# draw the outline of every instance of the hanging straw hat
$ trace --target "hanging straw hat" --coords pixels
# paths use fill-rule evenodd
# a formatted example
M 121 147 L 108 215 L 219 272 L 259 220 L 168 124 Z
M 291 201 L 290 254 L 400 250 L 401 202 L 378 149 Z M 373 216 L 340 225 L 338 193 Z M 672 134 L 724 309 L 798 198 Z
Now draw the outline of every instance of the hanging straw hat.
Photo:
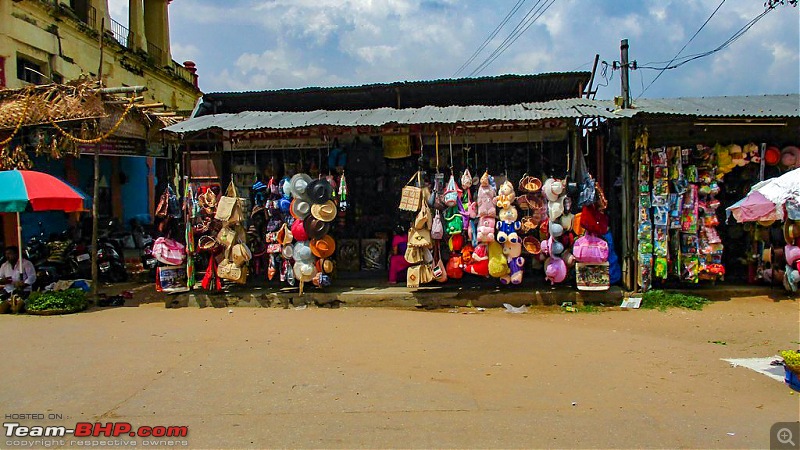
M 330 235 L 326 235 L 322 238 L 317 240 L 311 240 L 311 250 L 314 255 L 320 258 L 328 258 L 334 254 L 336 246 L 334 239 Z
M 330 222 L 335 220 L 338 211 L 335 203 L 333 200 L 329 200 L 321 204 L 313 204 L 311 207 L 311 215 L 320 220 L 326 222 Z

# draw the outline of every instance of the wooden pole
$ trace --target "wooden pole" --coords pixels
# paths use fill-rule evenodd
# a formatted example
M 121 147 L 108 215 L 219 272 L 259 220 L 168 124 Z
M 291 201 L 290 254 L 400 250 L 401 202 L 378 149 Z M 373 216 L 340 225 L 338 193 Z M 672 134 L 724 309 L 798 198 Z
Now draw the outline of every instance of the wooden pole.
M 92 240 L 93 244 L 92 259 L 92 282 L 91 287 L 92 296 L 97 302 L 98 298 L 98 284 L 99 280 L 98 265 L 98 251 L 99 247 L 98 218 L 99 182 L 100 176 L 100 141 L 94 146 L 94 176 L 92 214 Z M 99 58 L 100 62 L 98 72 L 98 78 L 101 89 L 103 84 L 102 77 L 103 68 L 104 28 L 104 18 L 102 18 L 99 41 L 100 56 Z

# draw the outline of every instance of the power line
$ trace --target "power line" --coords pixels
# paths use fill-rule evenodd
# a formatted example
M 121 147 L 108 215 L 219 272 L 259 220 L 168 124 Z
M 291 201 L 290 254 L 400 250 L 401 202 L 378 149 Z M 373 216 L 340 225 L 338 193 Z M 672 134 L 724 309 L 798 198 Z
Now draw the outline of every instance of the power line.
M 653 67 L 648 64 L 660 64 L 657 62 L 650 63 L 639 67 L 644 69 L 663 70 L 673 69 L 681 66 L 689 62 L 712 54 L 722 50 L 730 46 L 748 31 L 762 18 L 774 8 L 770 7 L 747 23 L 725 41 L 717 47 L 711 50 L 704 52 L 690 55 L 680 58 L 678 58 L 675 64 L 663 67 Z
M 706 25 L 714 16 L 721 7 L 727 0 L 722 0 L 716 8 L 700 27 L 683 46 L 668 63 L 667 67 L 672 64 L 675 60 L 683 51 L 694 39 L 702 30 Z M 637 98 L 637 99 L 641 97 L 660 77 L 666 69 L 666 67 L 659 71 L 659 72 L 656 76 L 647 86 Z
M 470 73 L 470 77 L 480 73 L 492 63 L 508 49 L 523 34 L 554 4 L 556 0 L 546 0 L 537 10 L 536 6 L 540 4 L 542 0 L 539 0 L 528 12 L 521 22 L 515 28 L 512 32 L 477 68 Z
M 527 0 L 518 0 L 516 4 L 512 8 L 504 18 L 482 43 L 477 50 L 475 50 L 468 60 L 462 64 L 452 76 L 454 78 L 457 76 L 468 66 L 499 32 L 509 20 L 521 7 Z

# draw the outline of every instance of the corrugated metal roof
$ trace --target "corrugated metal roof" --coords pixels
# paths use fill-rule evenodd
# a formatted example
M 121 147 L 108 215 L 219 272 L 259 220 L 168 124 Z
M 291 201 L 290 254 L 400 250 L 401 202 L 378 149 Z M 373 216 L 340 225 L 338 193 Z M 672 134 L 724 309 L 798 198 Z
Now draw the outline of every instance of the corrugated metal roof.
M 290 129 L 317 126 L 380 126 L 393 123 L 408 125 L 412 124 L 493 122 L 500 121 L 520 122 L 550 119 L 567 119 L 590 118 L 616 119 L 644 114 L 664 114 L 706 117 L 800 117 L 800 94 L 779 95 L 658 99 L 639 99 L 632 108 L 624 110 L 616 109 L 613 101 L 576 98 L 499 106 L 461 106 L 408 108 L 404 109 L 384 108 L 350 111 L 271 112 L 263 111 L 247 111 L 235 114 L 218 114 L 195 117 L 164 129 L 176 133 L 201 131 L 214 128 L 233 131 L 268 129 Z
M 559 72 L 528 75 L 505 75 L 475 78 L 447 79 L 370 84 L 358 86 L 314 87 L 260 91 L 207 93 L 203 97 L 203 102 L 198 106 L 197 115 L 202 115 L 251 111 L 294 112 L 324 110 L 359 110 L 383 108 L 418 108 L 426 106 L 510 105 L 526 102 L 536 102 L 575 97 L 590 80 L 591 72 Z
M 235 114 L 218 114 L 197 117 L 166 128 L 167 131 L 179 133 L 200 131 L 213 128 L 234 131 L 265 129 L 289 129 L 313 126 L 380 126 L 393 123 L 402 124 L 465 123 L 505 121 L 535 121 L 547 119 L 572 119 L 586 117 L 612 118 L 617 117 L 595 101 L 584 99 L 566 99 L 535 103 L 527 103 L 499 106 L 459 106 L 439 107 L 429 106 L 403 109 L 385 108 L 351 111 L 272 112 L 260 111 L 248 111 Z
M 630 117 L 640 114 L 658 114 L 679 115 L 703 117 L 749 117 L 753 118 L 784 117 L 800 117 L 800 94 L 783 94 L 779 95 L 735 96 L 647 99 L 640 99 L 636 101 L 631 109 L 614 111 L 619 117 Z M 614 108 L 613 101 L 602 101 L 609 110 Z

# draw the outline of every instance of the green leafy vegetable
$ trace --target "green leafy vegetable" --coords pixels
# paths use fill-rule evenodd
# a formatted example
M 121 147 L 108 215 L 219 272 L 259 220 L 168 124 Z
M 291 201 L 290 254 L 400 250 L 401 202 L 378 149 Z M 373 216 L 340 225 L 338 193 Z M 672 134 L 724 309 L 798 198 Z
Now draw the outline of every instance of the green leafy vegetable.
M 674 307 L 678 307 L 695 310 L 700 310 L 711 301 L 702 297 L 687 295 L 679 293 L 659 290 L 652 290 L 645 293 L 642 297 L 641 308 L 650 309 L 658 309 L 664 312 L 667 308 Z
M 62 310 L 72 312 L 80 311 L 84 309 L 89 305 L 84 291 L 80 289 L 69 289 L 62 291 L 55 291 L 33 292 L 30 296 L 26 303 L 26 309 L 30 311 Z

